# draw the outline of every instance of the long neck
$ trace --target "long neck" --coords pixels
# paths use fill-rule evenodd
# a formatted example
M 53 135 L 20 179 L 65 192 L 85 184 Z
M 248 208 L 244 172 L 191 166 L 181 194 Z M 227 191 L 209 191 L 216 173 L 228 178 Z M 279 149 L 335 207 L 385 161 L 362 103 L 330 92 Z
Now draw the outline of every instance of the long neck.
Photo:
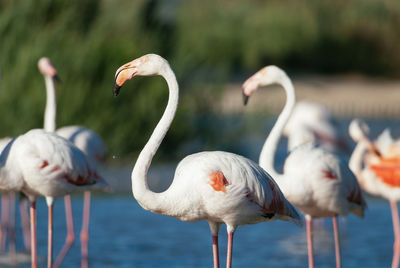
M 155 154 L 167 132 L 173 120 L 177 108 L 179 96 L 179 90 L 176 78 L 172 71 L 168 66 L 161 74 L 167 82 L 169 89 L 169 97 L 167 106 L 160 120 L 147 143 L 144 147 L 139 156 L 133 169 L 131 177 L 132 181 L 132 191 L 135 198 L 144 209 L 149 210 L 156 213 L 169 215 L 168 211 L 170 208 L 171 199 L 166 197 L 168 190 L 162 193 L 156 193 L 151 191 L 148 186 L 147 179 L 147 175 L 149 167 Z
M 46 99 L 46 105 L 44 119 L 44 128 L 46 131 L 53 132 L 56 130 L 56 96 L 53 79 L 49 76 L 45 74 L 46 94 L 47 98 Z
M 365 153 L 367 149 L 367 145 L 363 142 L 358 142 L 352 154 L 351 155 L 349 162 L 349 166 L 350 170 L 354 173 L 359 180 L 362 180 L 362 163 Z
M 282 111 L 277 120 L 264 144 L 260 155 L 259 162 L 260 166 L 263 168 L 274 177 L 281 175 L 275 170 L 274 165 L 274 157 L 280 137 L 281 137 L 283 129 L 289 118 L 293 110 L 295 103 L 295 93 L 294 88 L 291 82 L 287 76 L 283 76 L 281 84 L 285 90 L 286 94 L 286 103 Z

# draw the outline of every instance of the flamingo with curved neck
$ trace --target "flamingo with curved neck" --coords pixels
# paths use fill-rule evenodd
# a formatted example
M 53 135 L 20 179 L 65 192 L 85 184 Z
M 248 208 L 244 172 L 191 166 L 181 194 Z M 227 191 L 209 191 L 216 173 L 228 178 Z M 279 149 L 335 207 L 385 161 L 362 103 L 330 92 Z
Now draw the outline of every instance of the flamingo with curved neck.
M 44 57 L 38 61 L 38 69 L 44 76 L 46 88 L 46 106 L 44 116 L 44 130 L 51 132 L 55 132 L 60 136 L 65 138 L 72 142 L 76 146 L 86 155 L 93 166 L 98 166 L 104 158 L 106 150 L 103 142 L 99 135 L 87 128 L 79 126 L 67 126 L 56 130 L 56 116 L 57 104 L 56 93 L 54 84 L 54 80 L 59 80 L 56 70 L 48 58 Z M 64 245 L 58 255 L 54 264 L 54 268 L 59 267 L 72 245 L 75 239 L 71 201 L 70 194 L 64 197 L 65 211 L 66 209 L 67 235 Z M 80 237 L 81 243 L 82 267 L 88 267 L 88 247 L 89 229 L 90 203 L 91 195 L 90 191 L 84 191 L 84 204 L 82 226 Z
M 266 86 L 272 84 L 280 84 L 286 92 L 286 102 L 283 109 L 266 140 L 261 151 L 259 161 L 260 166 L 273 176 L 287 198 L 306 215 L 307 229 L 308 253 L 309 267 L 314 267 L 312 232 L 312 218 L 319 217 L 333 217 L 335 243 L 336 263 L 337 267 L 341 267 L 339 238 L 337 220 L 337 215 L 345 215 L 351 212 L 361 217 L 366 205 L 356 180 L 346 165 L 332 154 L 311 144 L 304 144 L 294 149 L 286 159 L 283 173 L 279 173 L 274 166 L 274 158 L 278 143 L 284 128 L 290 117 L 295 105 L 295 90 L 291 81 L 284 71 L 275 66 L 266 66 L 248 79 L 243 85 L 243 93 L 246 104 L 250 96 L 261 86 Z
M 349 133 L 353 140 L 357 143 L 350 159 L 349 166 L 356 176 L 362 188 L 371 195 L 383 197 L 388 200 L 390 204 L 393 224 L 394 236 L 393 254 L 392 263 L 392 268 L 398 267 L 400 262 L 400 224 L 397 203 L 400 199 L 400 177 L 396 174 L 399 174 L 400 152 L 398 146 L 391 136 L 389 130 L 385 130 L 374 143 L 368 138 L 369 130 L 368 125 L 363 121 L 359 119 L 354 119 L 349 126 Z
M 278 219 L 299 223 L 301 221 L 295 209 L 285 198 L 271 177 L 255 163 L 241 156 L 226 152 L 217 151 L 211 152 L 201 152 L 187 156 L 178 164 L 172 184 L 166 191 L 159 193 L 152 192 L 149 188 L 147 182 L 147 174 L 153 158 L 172 122 L 177 108 L 179 97 L 179 87 L 175 76 L 167 61 L 158 55 L 147 54 L 120 67 L 116 72 L 115 78 L 114 95 L 118 95 L 123 84 L 135 76 L 145 76 L 160 75 L 166 80 L 169 90 L 168 104 L 162 116 L 150 138 L 140 153 L 132 172 L 132 191 L 135 198 L 143 208 L 152 212 L 175 217 L 184 221 L 190 221 L 207 220 L 211 230 L 213 245 L 214 267 L 219 267 L 218 246 L 218 233 L 221 223 L 226 223 L 228 235 L 227 267 L 231 267 L 232 257 L 233 234 L 238 225 L 251 224 Z

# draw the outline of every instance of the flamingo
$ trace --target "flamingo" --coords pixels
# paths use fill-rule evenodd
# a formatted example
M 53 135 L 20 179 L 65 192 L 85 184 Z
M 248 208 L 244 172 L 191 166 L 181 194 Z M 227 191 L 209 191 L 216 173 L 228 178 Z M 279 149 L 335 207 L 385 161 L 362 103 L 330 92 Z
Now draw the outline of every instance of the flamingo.
M 172 122 L 177 108 L 179 95 L 179 87 L 174 73 L 165 59 L 155 54 L 147 54 L 120 67 L 116 72 L 115 76 L 114 95 L 118 94 L 125 82 L 136 76 L 148 76 L 157 75 L 161 76 L 166 80 L 169 90 L 169 97 L 166 109 L 150 138 L 140 153 L 132 172 L 132 191 L 135 198 L 143 208 L 154 213 L 171 216 L 184 221 L 194 222 L 200 220 L 208 221 L 212 236 L 213 246 L 213 257 L 214 267 L 219 267 L 218 240 L 218 232 L 221 224 L 225 223 L 227 227 L 228 239 L 227 261 L 226 266 L 231 268 L 232 260 L 233 235 L 237 227 L 241 225 L 272 221 L 278 219 L 301 224 L 301 219 L 295 208 L 287 201 L 270 175 L 252 161 L 236 154 L 219 151 L 195 153 L 184 158 L 177 166 L 172 184 L 166 191 L 160 193 L 152 192 L 149 188 L 147 182 L 147 173 L 152 160 Z
M 352 138 L 357 144 L 351 156 L 349 166 L 355 174 L 363 190 L 372 195 L 382 197 L 388 200 L 390 204 L 392 215 L 393 227 L 395 236 L 393 250 L 392 268 L 398 267 L 400 260 L 400 224 L 398 212 L 397 203 L 400 199 L 400 180 L 399 176 L 400 152 L 400 140 L 393 141 L 389 129 L 384 130 L 373 144 L 368 136 L 369 129 L 365 122 L 356 118 L 349 124 L 349 133 Z M 364 161 L 364 167 L 361 165 Z
M 293 150 L 297 146 L 310 141 L 314 142 L 318 145 L 328 150 L 333 152 L 346 151 L 348 147 L 346 142 L 343 137 L 340 136 L 337 130 L 338 123 L 328 108 L 320 103 L 308 100 L 303 100 L 298 102 L 297 102 L 290 117 L 283 130 L 283 135 L 288 136 L 288 147 L 289 151 Z
M 3 194 L 2 192 L 1 203 L 1 212 L 0 237 L 0 251 L 4 251 L 6 247 L 6 241 L 7 231 L 9 224 L 9 213 L 10 197 L 9 193 L 4 192 Z M 3 151 L 11 139 L 10 137 L 7 137 L 0 139 L 0 151 Z
M 12 255 L 15 256 L 16 251 L 15 236 L 15 192 L 3 192 L 1 199 L 1 215 L 0 238 L 0 247 L 1 251 L 4 251 L 6 247 L 7 233 L 7 229 L 10 228 L 10 235 L 9 247 Z M 29 230 L 29 223 L 26 199 L 20 193 L 20 213 L 22 229 L 23 237 L 23 241 L 25 248 L 28 252 L 30 251 Z M 0 152 L 4 150 L 4 149 L 11 140 L 11 137 L 5 137 L 0 139 Z
M 97 184 L 99 189 L 108 189 L 107 183 L 101 178 L 81 151 L 67 140 L 55 134 L 39 129 L 34 129 L 12 140 L 3 151 L 0 156 L 0 189 L 7 191 L 21 191 L 27 196 L 30 201 L 31 223 L 31 245 L 32 267 L 37 267 L 36 226 L 36 200 L 38 196 L 45 196 L 49 214 L 48 229 L 48 267 L 52 267 L 52 249 L 53 223 L 52 219 L 54 198 L 63 196 L 72 192 L 86 188 Z
M 312 236 L 312 219 L 320 217 L 333 217 L 336 260 L 336 266 L 341 267 L 340 250 L 337 219 L 337 215 L 345 215 L 350 212 L 362 218 L 366 204 L 356 179 L 347 166 L 332 154 L 321 148 L 308 143 L 296 147 L 289 155 L 285 161 L 283 173 L 276 171 L 274 167 L 274 156 L 282 131 L 292 112 L 295 104 L 295 90 L 291 81 L 284 71 L 275 66 L 266 66 L 248 79 L 243 85 L 244 104 L 246 104 L 250 95 L 256 91 L 260 86 L 266 86 L 272 84 L 280 84 L 284 89 L 287 97 L 285 105 L 263 146 L 259 160 L 259 165 L 273 176 L 287 198 L 305 214 L 307 231 L 309 267 L 314 267 Z
M 79 126 L 66 126 L 56 130 L 56 94 L 54 84 L 54 79 L 58 81 L 57 71 L 48 58 L 44 57 L 38 61 L 38 69 L 43 75 L 45 79 L 47 97 L 44 121 L 44 129 L 52 132 L 56 131 L 58 135 L 69 140 L 83 152 L 85 153 L 91 164 L 97 167 L 104 161 L 106 151 L 104 143 L 100 136 L 93 131 L 85 127 Z M 88 249 L 89 229 L 90 203 L 91 195 L 90 191 L 84 191 L 84 198 L 83 221 L 80 237 L 81 243 L 82 267 L 88 267 Z M 67 235 L 65 243 L 56 260 L 53 266 L 56 268 L 60 266 L 64 258 L 75 240 L 72 213 L 71 200 L 70 195 L 66 195 L 64 198 L 66 212 L 67 226 Z

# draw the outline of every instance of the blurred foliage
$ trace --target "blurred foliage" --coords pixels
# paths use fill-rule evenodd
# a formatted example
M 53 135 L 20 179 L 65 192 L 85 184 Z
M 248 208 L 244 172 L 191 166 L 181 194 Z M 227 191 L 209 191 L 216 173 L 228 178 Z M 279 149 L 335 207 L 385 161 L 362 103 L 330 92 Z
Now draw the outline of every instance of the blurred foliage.
M 184 141 L 196 141 L 211 148 L 216 137 L 226 135 L 218 123 L 210 123 L 213 114 L 212 105 L 219 97 L 218 92 L 228 80 L 240 81 L 266 64 L 274 64 L 293 69 L 317 72 L 358 72 L 374 75 L 398 76 L 400 68 L 399 34 L 400 22 L 400 2 L 396 0 L 360 0 L 338 1 L 319 0 L 281 1 L 225 1 L 205 0 L 201 1 L 91 0 L 40 0 L 36 1 L 10 0 L 0 0 L 0 56 L 1 78 L 0 101 L 1 123 L 0 136 L 14 136 L 33 128 L 42 127 L 45 102 L 44 81 L 37 69 L 37 62 L 40 57 L 48 56 L 58 70 L 63 83 L 57 84 L 58 104 L 57 126 L 76 124 L 88 126 L 104 137 L 111 154 L 123 157 L 132 151 L 135 155 L 148 138 L 165 107 L 168 94 L 163 78 L 137 78 L 127 84 L 118 98 L 113 98 L 111 91 L 115 70 L 121 65 L 146 53 L 157 53 L 168 59 L 178 78 L 181 88 L 181 100 L 177 115 L 162 147 L 162 151 L 177 155 L 190 152 L 197 146 L 181 147 Z

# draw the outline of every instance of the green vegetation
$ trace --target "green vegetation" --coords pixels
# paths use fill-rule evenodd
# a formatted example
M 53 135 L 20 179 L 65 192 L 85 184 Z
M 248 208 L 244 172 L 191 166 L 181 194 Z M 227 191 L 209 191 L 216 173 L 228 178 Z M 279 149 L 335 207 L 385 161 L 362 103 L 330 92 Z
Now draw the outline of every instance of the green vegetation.
M 176 119 L 162 147 L 164 152 L 179 154 L 186 149 L 181 147 L 184 141 L 195 140 L 207 147 L 213 147 L 213 137 L 224 135 L 216 123 L 209 123 L 213 112 L 210 104 L 218 98 L 218 91 L 228 81 L 241 81 L 249 74 L 268 64 L 276 64 L 284 67 L 303 71 L 324 72 L 359 72 L 371 75 L 383 75 L 398 76 L 400 68 L 399 34 L 400 22 L 400 2 L 396 0 L 361 0 L 339 1 L 317 0 L 283 1 L 225 1 L 205 0 L 201 1 L 89 0 L 42 0 L 34 1 L 14 0 L 0 0 L 0 57 L 1 77 L 0 100 L 0 136 L 14 136 L 33 128 L 41 127 L 45 102 L 44 80 L 36 68 L 39 57 L 46 56 L 50 58 L 59 72 L 62 82 L 58 86 L 58 126 L 76 124 L 88 126 L 103 136 L 112 154 L 124 157 L 130 152 L 137 152 L 148 138 L 165 106 L 168 92 L 162 78 L 136 78 L 124 87 L 119 98 L 113 98 L 111 91 L 115 70 L 122 64 L 146 53 L 157 53 L 167 58 L 176 73 L 182 89 L 181 102 Z

